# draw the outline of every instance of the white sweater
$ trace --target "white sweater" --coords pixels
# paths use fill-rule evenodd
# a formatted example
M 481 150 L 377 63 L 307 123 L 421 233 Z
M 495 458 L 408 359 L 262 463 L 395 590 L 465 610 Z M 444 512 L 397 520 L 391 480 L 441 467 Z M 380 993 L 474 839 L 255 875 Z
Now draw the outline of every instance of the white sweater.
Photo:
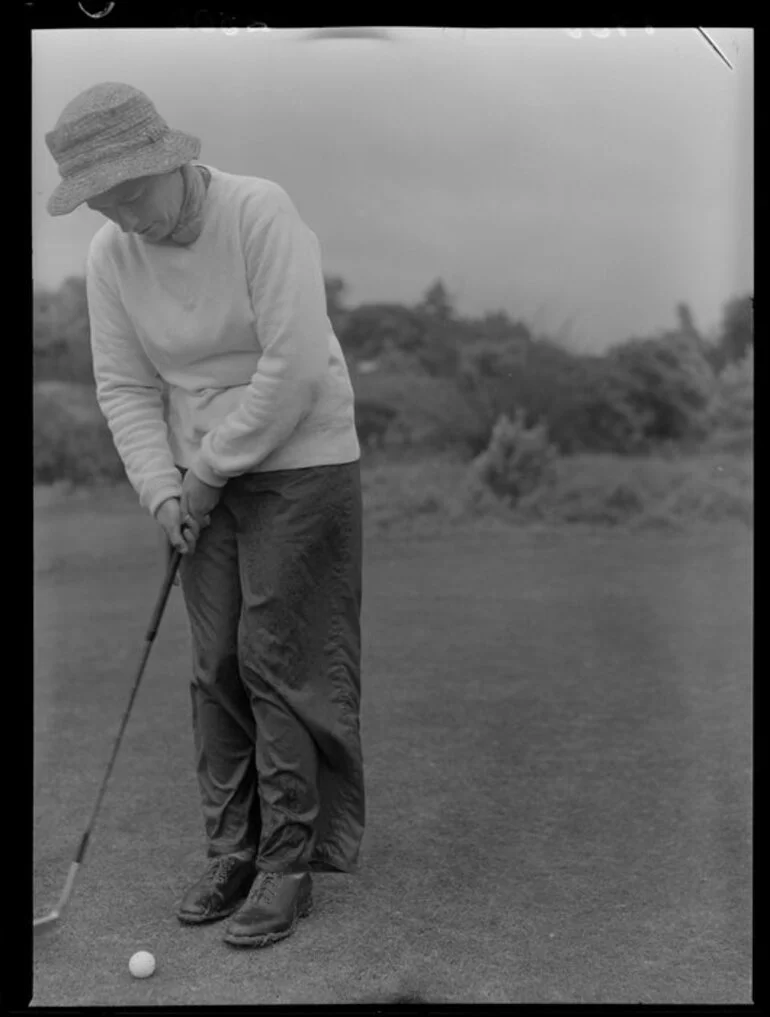
M 327 313 L 319 243 L 282 187 L 265 179 L 229 174 L 207 165 L 211 173 L 201 235 L 188 247 L 152 244 L 108 221 L 95 235 L 89 249 L 86 276 L 96 394 L 130 481 L 144 506 L 153 513 L 166 498 L 181 494 L 180 466 L 190 469 L 206 483 L 222 487 L 228 479 L 245 473 L 357 462 L 361 454 L 354 421 L 354 395 L 345 360 Z M 163 381 L 168 387 L 168 420 L 164 414 Z

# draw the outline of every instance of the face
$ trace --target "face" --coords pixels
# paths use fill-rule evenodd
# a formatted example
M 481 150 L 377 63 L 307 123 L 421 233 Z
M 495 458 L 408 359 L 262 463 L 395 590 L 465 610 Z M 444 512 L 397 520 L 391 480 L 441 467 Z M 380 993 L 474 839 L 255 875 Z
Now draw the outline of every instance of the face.
M 159 240 L 168 235 L 177 223 L 182 201 L 183 192 L 181 172 L 176 171 L 127 181 L 85 202 L 89 208 L 102 214 L 117 224 L 124 232 L 141 234 L 147 241 Z

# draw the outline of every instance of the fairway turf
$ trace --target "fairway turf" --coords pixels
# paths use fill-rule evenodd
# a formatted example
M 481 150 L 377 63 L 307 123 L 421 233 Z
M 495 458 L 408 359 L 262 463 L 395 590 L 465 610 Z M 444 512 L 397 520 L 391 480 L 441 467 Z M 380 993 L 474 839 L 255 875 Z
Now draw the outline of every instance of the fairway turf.
M 357 876 L 314 876 L 315 910 L 290 939 L 263 951 L 231 951 L 221 941 L 222 925 L 184 929 L 174 917 L 178 899 L 203 866 L 205 849 L 193 765 L 188 686 L 189 637 L 179 589 L 173 592 L 69 908 L 56 930 L 35 941 L 34 1006 L 345 1003 L 411 993 L 451 1002 L 749 1003 L 751 999 L 750 771 L 751 763 L 751 536 L 713 528 L 689 535 L 584 532 L 567 530 L 460 533 L 435 539 L 370 539 L 365 547 L 363 727 L 367 788 L 367 831 Z M 164 568 L 156 528 L 130 501 L 40 506 L 36 514 L 35 649 L 35 914 L 47 912 L 57 898 L 109 756 Z M 127 960 L 139 949 L 154 953 L 158 971 L 145 982 L 130 978 Z

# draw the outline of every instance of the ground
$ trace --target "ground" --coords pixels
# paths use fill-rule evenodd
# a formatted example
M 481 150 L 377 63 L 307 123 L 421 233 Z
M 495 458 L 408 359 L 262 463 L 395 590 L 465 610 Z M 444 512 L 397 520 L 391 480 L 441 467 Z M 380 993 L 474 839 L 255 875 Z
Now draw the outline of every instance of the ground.
M 291 938 L 264 951 L 234 951 L 221 942 L 222 926 L 181 927 L 174 916 L 178 899 L 202 868 L 204 849 L 193 766 L 188 693 L 188 632 L 179 590 L 173 590 L 88 852 L 61 924 L 34 941 L 34 1006 L 336 1003 L 383 999 L 403 989 L 448 1002 L 747 1003 L 751 1002 L 751 544 L 748 534 L 711 527 L 687 534 L 594 532 L 567 529 L 368 539 L 365 560 L 363 713 L 368 818 L 359 874 L 314 876 L 316 909 Z M 155 526 L 132 503 L 103 501 L 38 506 L 36 514 L 35 745 L 35 914 L 54 906 L 92 805 L 122 715 L 163 570 Z M 140 948 L 154 952 L 158 971 L 146 982 L 130 978 L 128 958 Z

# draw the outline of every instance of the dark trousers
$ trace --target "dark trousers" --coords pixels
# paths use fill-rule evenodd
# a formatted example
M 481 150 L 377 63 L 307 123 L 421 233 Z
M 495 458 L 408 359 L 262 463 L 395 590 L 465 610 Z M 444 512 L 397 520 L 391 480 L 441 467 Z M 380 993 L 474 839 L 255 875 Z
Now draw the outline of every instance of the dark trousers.
M 242 475 L 229 481 L 193 556 L 181 563 L 180 579 L 191 628 L 194 656 L 191 689 L 195 754 L 209 856 L 234 853 L 254 857 L 264 871 L 355 871 L 365 823 L 365 793 L 360 728 L 361 681 L 362 517 L 360 463 Z

